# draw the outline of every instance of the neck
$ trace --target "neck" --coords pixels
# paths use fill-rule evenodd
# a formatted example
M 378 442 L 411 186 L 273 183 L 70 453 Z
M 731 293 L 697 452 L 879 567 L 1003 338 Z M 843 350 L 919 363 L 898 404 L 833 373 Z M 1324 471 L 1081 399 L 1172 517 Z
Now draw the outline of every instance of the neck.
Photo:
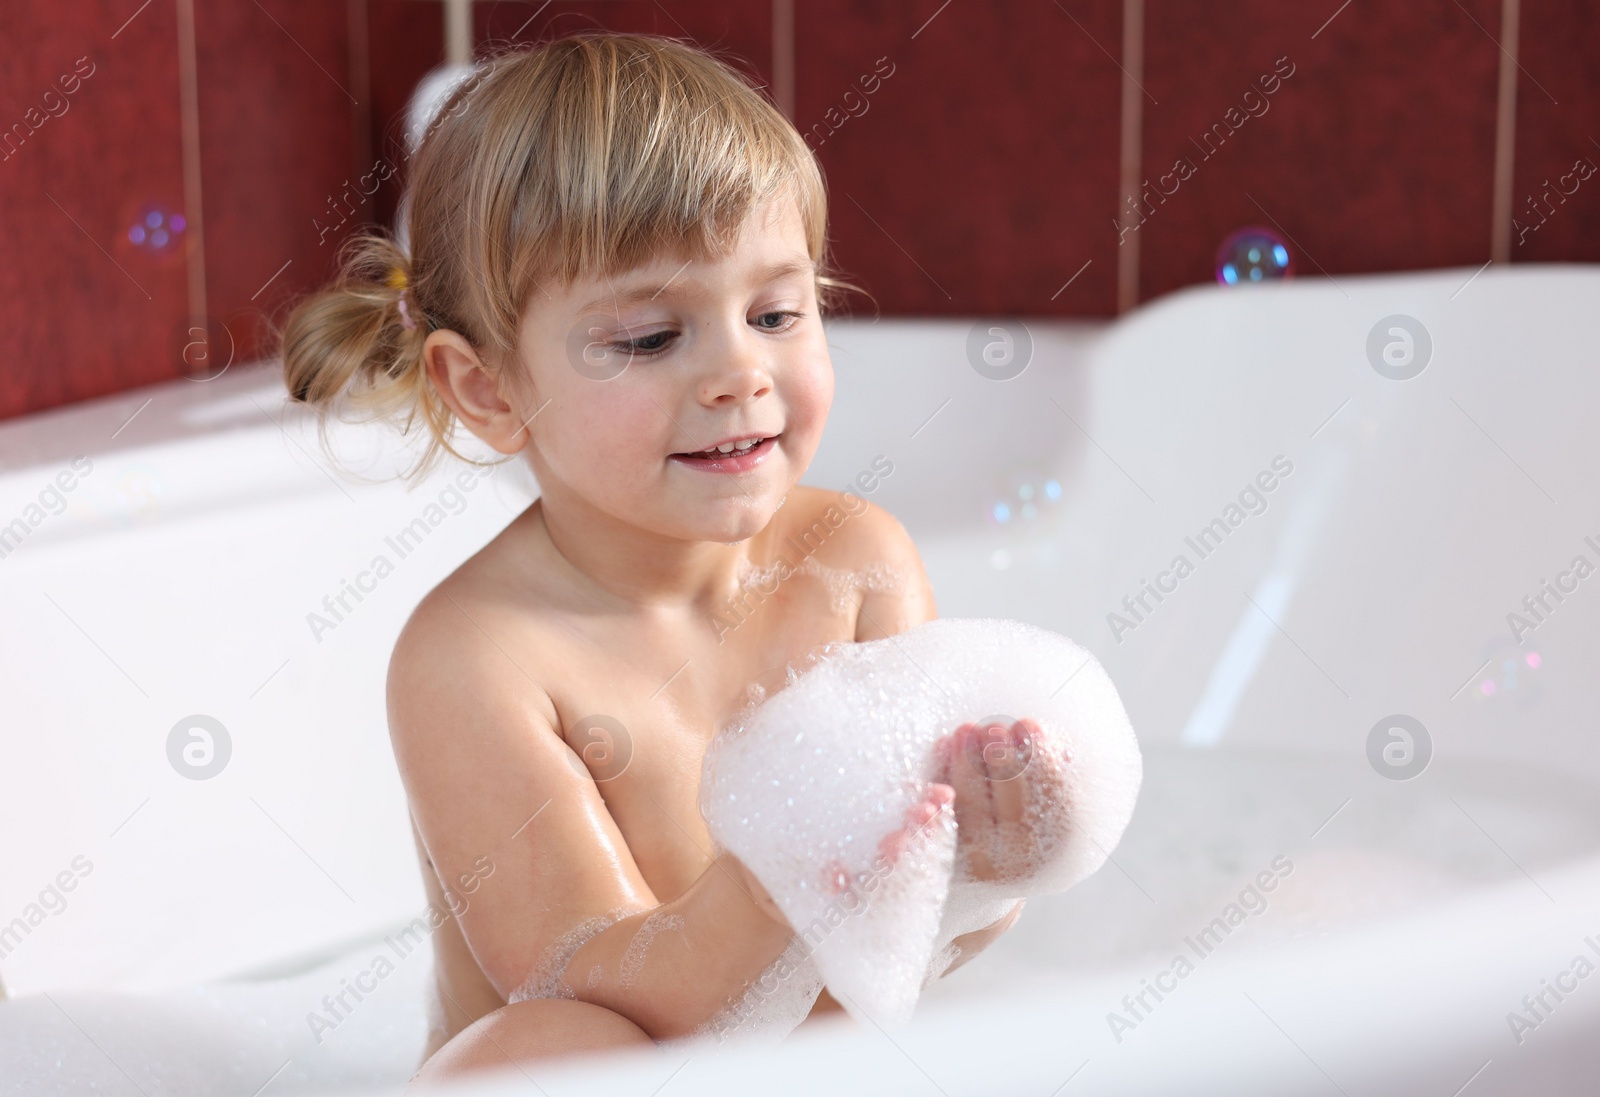
M 600 592 L 632 605 L 666 607 L 712 607 L 720 605 L 737 589 L 739 574 L 750 558 L 751 545 L 767 533 L 737 544 L 682 539 L 648 531 L 600 510 L 557 487 L 556 492 L 542 491 L 536 510 L 550 543 L 566 563 Z

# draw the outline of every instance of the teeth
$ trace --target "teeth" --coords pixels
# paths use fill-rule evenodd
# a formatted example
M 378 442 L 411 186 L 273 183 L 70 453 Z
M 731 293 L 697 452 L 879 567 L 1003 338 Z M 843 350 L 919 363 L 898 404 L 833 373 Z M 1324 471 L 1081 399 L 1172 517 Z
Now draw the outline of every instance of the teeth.
M 744 453 L 766 440 L 763 436 L 739 442 L 722 444 L 717 446 L 708 448 L 699 452 L 705 455 L 724 455 L 735 452 Z

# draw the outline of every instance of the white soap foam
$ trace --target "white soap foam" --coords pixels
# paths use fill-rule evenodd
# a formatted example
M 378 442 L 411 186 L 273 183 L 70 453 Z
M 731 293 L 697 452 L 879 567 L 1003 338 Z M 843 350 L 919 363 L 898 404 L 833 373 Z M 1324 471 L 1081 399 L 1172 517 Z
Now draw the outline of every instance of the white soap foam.
M 822 564 L 813 556 L 806 556 L 799 565 L 792 566 L 785 561 L 761 567 L 745 563 L 738 577 L 742 592 L 755 591 L 760 594 L 769 594 L 782 582 L 798 574 L 819 579 L 829 592 L 832 608 L 835 613 L 846 613 L 858 602 L 860 593 L 893 593 L 902 589 L 906 581 L 905 571 L 878 562 L 859 570 L 836 569 Z
M 587 918 L 560 936 L 546 948 L 532 970 L 508 996 L 508 1004 L 531 999 L 560 998 L 576 998 L 576 991 L 564 979 L 565 971 L 578 951 L 590 940 L 632 912 L 625 908 L 618 908 L 603 914 Z M 595 976 L 592 968 L 589 974 L 589 985 L 595 985 Z
M 715 739 L 705 757 L 700 806 L 716 845 L 739 856 L 769 891 L 797 932 L 796 945 L 847 1011 L 886 1026 L 907 1021 L 923 988 L 950 963 L 952 938 L 999 920 L 1022 896 L 1063 891 L 1096 870 L 1114 848 L 1132 813 L 1142 773 L 1136 740 L 1114 686 L 1092 654 L 1058 634 L 1016 621 L 943 619 L 879 641 L 828 645 L 792 674 L 789 685 L 743 713 Z M 1039 836 L 1026 863 L 1001 863 L 998 880 L 978 880 L 956 860 L 957 836 L 951 810 L 942 811 L 892 866 L 877 851 L 881 837 L 897 829 L 940 770 L 934 743 L 961 725 L 1000 715 L 1031 719 L 1062 758 L 1063 796 L 1037 807 L 1021 823 Z M 771 1028 L 759 1001 L 743 1023 Z M 1023 771 L 1032 788 L 1037 774 Z
M 619 965 L 620 985 L 625 988 L 632 986 L 642 971 L 651 945 L 658 933 L 669 930 L 681 930 L 685 924 L 684 916 L 657 911 L 646 918 L 630 940 Z
M 660 1041 L 665 1046 L 693 1051 L 696 1045 L 736 1039 L 740 1043 L 778 1043 L 805 1020 L 823 988 L 823 978 L 801 937 L 793 938 L 782 954 L 746 987 L 742 995 L 683 1038 Z

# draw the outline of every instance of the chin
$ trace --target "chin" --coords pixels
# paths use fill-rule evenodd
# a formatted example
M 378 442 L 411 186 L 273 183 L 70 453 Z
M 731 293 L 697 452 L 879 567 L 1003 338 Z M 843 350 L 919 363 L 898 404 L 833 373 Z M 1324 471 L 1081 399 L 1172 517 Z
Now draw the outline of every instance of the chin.
M 781 497 L 770 500 L 758 497 L 755 501 L 731 500 L 695 516 L 685 535 L 691 539 L 729 544 L 745 541 L 761 532 L 769 525 L 781 502 Z

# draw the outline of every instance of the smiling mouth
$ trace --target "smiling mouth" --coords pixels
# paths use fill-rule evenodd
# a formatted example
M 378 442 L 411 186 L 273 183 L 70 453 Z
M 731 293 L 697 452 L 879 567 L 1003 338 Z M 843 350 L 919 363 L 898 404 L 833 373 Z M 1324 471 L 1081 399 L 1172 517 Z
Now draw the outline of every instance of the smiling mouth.
M 725 443 L 700 451 L 671 454 L 671 458 L 684 464 L 712 471 L 742 471 L 754 467 L 773 447 L 778 436 L 755 436 L 733 442 Z

